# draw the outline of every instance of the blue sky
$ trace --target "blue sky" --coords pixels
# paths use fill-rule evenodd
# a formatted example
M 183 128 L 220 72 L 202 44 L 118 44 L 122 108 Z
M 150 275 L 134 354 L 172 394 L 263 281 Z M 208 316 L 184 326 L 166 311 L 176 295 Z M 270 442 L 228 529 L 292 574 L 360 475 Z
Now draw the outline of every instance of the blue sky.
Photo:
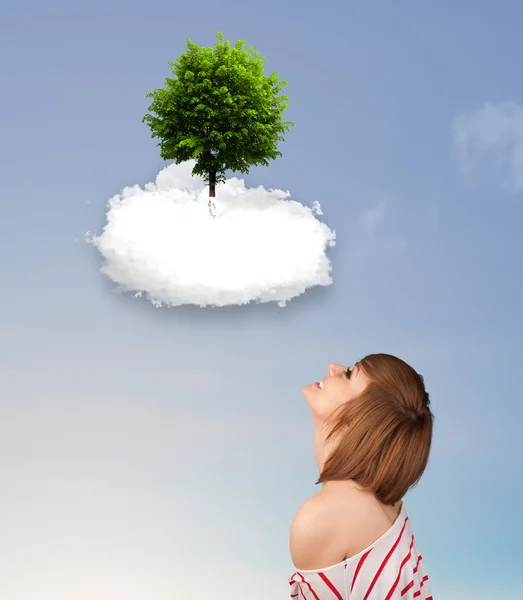
M 523 191 L 513 184 L 523 178 L 523 82 L 517 73 L 523 54 L 521 3 L 513 2 L 368 3 L 279 3 L 201 2 L 184 9 L 171 2 L 134 0 L 130 2 L 20 2 L 6 8 L 0 25 L 2 212 L 0 223 L 0 478 L 0 597 L 6 600 L 173 598 L 286 598 L 292 567 L 288 551 L 288 531 L 294 511 L 316 490 L 311 421 L 300 387 L 324 376 L 329 362 L 351 363 L 370 352 L 390 352 L 403 358 L 424 375 L 436 418 L 433 452 L 427 473 L 405 501 L 436 599 L 522 599 L 517 573 L 523 557 L 521 408 Z M 266 69 L 289 81 L 290 107 L 284 116 L 296 123 L 280 147 L 283 157 L 244 176 L 248 186 L 279 187 L 304 204 L 320 201 L 325 221 L 336 233 L 331 287 L 314 289 L 283 308 L 270 304 L 207 309 L 191 306 L 159 309 L 114 290 L 114 285 L 99 273 L 100 259 L 82 235 L 104 227 L 107 200 L 127 185 L 148 183 L 165 166 L 142 118 L 150 104 L 144 94 L 163 85 L 169 66 L 185 49 L 185 39 L 212 46 L 218 29 L 230 40 L 244 39 L 267 57 Z M 466 175 L 454 140 L 456 122 L 468 146 L 473 169 Z

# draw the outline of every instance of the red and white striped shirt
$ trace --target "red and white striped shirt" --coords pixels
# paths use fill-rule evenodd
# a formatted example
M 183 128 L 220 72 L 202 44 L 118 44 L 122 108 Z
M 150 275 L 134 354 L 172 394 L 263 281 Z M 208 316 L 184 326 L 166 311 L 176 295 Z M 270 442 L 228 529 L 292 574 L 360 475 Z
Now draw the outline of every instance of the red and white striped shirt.
M 289 580 L 291 587 L 291 599 L 296 600 L 433 600 L 428 579 L 421 556 L 417 548 L 403 503 L 400 513 L 391 528 L 368 548 L 338 564 L 319 570 L 297 570 Z

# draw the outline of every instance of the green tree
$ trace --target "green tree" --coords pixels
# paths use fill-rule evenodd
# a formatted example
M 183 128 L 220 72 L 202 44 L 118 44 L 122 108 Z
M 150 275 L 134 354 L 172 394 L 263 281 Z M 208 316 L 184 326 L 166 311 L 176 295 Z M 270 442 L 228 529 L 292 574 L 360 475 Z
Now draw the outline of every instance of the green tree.
M 179 163 L 192 159 L 197 161 L 192 173 L 203 177 L 209 188 L 209 197 L 215 197 L 215 184 L 225 181 L 225 170 L 247 173 L 250 167 L 261 164 L 267 166 L 269 160 L 283 155 L 277 151 L 277 141 L 285 139 L 280 135 L 291 128 L 292 122 L 281 122 L 282 114 L 288 106 L 288 96 L 278 96 L 288 82 L 278 80 L 279 71 L 264 77 L 264 58 L 250 46 L 245 50 L 245 40 L 239 40 L 233 48 L 221 32 L 217 32 L 217 41 L 214 47 L 201 47 L 187 39 L 187 50 L 174 62 L 168 62 L 175 79 L 166 78 L 166 86 L 148 94 L 154 100 L 148 109 L 157 116 L 148 114 L 141 120 L 149 125 L 152 138 L 160 138 L 161 158 Z

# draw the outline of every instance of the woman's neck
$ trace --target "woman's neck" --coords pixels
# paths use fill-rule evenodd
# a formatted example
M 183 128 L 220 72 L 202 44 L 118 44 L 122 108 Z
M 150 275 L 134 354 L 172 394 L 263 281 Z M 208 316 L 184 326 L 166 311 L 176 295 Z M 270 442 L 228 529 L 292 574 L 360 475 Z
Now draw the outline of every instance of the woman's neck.
M 332 447 L 332 442 L 326 442 L 327 432 L 324 422 L 319 422 L 317 419 L 313 418 L 314 432 L 314 454 L 316 463 L 320 474 L 323 470 L 327 458 Z

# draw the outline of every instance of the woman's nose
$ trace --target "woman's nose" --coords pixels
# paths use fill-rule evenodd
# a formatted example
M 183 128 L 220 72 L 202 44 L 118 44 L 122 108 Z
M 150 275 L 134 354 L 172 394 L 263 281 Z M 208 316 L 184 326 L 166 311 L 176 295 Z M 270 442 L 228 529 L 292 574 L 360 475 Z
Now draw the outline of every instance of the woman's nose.
M 330 363 L 328 369 L 328 374 L 331 376 L 335 375 L 341 371 L 342 370 L 346 370 L 346 367 L 343 366 L 335 363 Z

